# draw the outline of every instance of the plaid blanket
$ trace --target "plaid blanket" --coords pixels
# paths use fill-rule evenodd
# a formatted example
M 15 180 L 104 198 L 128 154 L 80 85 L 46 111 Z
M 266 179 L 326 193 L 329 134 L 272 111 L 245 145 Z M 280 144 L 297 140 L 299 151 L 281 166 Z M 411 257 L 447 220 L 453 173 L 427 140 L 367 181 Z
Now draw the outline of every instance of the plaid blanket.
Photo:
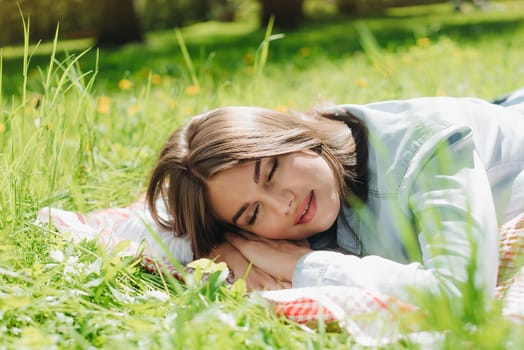
M 398 322 L 399 315 L 420 314 L 419 307 L 405 303 L 387 295 L 351 286 L 297 288 L 260 292 L 256 292 L 270 302 L 276 312 L 297 323 L 314 327 L 321 323 L 326 325 L 334 324 L 351 334 L 359 344 L 371 346 L 384 345 L 403 336 L 417 337 L 418 342 L 430 341 L 437 335 L 418 331 Z M 154 239 L 150 239 L 145 250 L 140 250 L 145 236 L 133 231 L 144 229 L 148 222 L 143 198 L 135 203 L 125 208 L 110 208 L 86 214 L 45 207 L 39 211 L 38 220 L 40 224 L 52 224 L 61 233 L 73 240 L 93 239 L 106 246 L 112 247 L 124 240 L 128 241 L 128 246 L 120 254 L 131 255 L 141 254 L 141 262 L 147 271 L 154 272 L 160 267 L 182 281 L 182 275 L 178 269 L 170 263 L 165 253 L 159 248 Z M 500 260 L 496 296 L 503 304 L 502 316 L 522 325 L 524 319 L 524 213 L 500 227 Z M 156 240 L 169 240 L 168 249 L 178 261 L 185 265 L 191 259 L 189 243 L 181 238 L 175 238 L 172 234 L 164 232 L 164 236 L 157 236 Z M 135 225 L 129 225 L 131 220 L 135 220 Z

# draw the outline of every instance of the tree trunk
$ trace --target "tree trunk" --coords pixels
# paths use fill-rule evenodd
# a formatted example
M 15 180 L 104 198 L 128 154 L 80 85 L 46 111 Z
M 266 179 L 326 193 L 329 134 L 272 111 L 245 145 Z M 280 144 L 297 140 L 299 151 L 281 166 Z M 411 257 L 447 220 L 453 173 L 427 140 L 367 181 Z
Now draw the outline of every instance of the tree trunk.
M 337 0 L 336 5 L 337 3 L 338 12 L 344 14 L 354 14 L 358 12 L 359 7 L 357 3 L 359 1 L 355 0 Z
M 275 22 L 274 21 L 275 26 L 291 28 L 295 27 L 304 19 L 303 4 L 303 0 L 260 0 L 262 6 L 261 17 L 261 25 L 263 26 L 267 25 L 271 16 L 274 16 Z
M 102 46 L 117 46 L 132 42 L 143 41 L 143 34 L 138 17 L 135 11 L 133 0 L 105 0 L 103 6 L 97 41 L 97 45 Z

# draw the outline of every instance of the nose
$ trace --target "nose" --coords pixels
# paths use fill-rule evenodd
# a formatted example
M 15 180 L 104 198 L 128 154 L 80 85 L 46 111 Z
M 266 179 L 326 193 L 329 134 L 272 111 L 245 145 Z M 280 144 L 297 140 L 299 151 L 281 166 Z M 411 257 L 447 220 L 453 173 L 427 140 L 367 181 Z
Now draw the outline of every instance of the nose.
M 287 189 L 275 189 L 267 192 L 266 199 L 266 204 L 273 210 L 278 213 L 282 215 L 286 215 L 293 214 L 293 204 L 295 200 L 295 197 L 293 192 Z

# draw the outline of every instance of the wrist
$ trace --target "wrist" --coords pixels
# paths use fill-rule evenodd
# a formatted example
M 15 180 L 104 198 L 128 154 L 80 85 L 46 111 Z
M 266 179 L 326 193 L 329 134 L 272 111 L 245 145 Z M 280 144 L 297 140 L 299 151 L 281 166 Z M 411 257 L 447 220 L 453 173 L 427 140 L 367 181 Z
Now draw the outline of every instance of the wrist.
M 303 249 L 299 249 L 288 255 L 288 261 L 283 265 L 285 269 L 284 275 L 286 280 L 292 282 L 294 274 L 297 268 L 301 263 L 306 255 L 307 255 L 313 251 L 307 248 Z

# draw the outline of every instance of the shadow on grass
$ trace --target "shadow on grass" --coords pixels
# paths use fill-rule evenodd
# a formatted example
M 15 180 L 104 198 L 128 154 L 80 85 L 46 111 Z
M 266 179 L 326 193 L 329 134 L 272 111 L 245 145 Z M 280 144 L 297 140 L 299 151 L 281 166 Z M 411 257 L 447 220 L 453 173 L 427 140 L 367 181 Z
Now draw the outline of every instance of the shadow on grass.
M 284 32 L 285 38 L 271 42 L 269 62 L 275 65 L 293 64 L 300 69 L 307 69 L 314 66 L 321 59 L 336 61 L 347 57 L 362 49 L 355 23 L 364 23 L 372 32 L 380 48 L 390 51 L 395 51 L 415 44 L 417 37 L 427 37 L 434 41 L 442 37 L 448 37 L 462 45 L 496 37 L 511 36 L 518 31 L 522 31 L 524 36 L 524 13 L 511 14 L 486 11 L 481 13 L 465 15 L 448 12 L 430 11 L 433 7 L 428 6 L 426 11 L 420 10 L 415 12 L 399 11 L 394 14 L 371 15 L 359 17 L 346 17 L 340 16 L 309 20 L 297 30 Z M 207 74 L 217 79 L 224 79 L 238 71 L 253 65 L 257 49 L 264 37 L 264 30 L 257 29 L 252 25 L 227 24 L 208 22 L 184 28 L 183 32 L 189 52 L 199 75 Z M 117 86 L 116 82 L 124 76 L 134 77 L 140 72 L 145 76 L 149 70 L 162 75 L 181 77 L 189 75 L 173 30 L 149 34 L 147 43 L 129 45 L 121 48 L 100 50 L 99 74 L 97 78 L 97 84 L 105 89 L 111 90 Z M 3 93 L 7 95 L 20 93 L 22 74 L 22 58 L 4 59 L 3 76 Z M 48 67 L 49 56 L 32 56 L 31 67 Z M 96 54 L 94 49 L 82 62 L 82 67 L 85 72 L 94 67 Z M 39 86 L 30 86 L 38 92 Z M 60 54 L 57 59 L 62 59 L 64 55 Z M 276 28 L 273 33 L 281 33 Z

